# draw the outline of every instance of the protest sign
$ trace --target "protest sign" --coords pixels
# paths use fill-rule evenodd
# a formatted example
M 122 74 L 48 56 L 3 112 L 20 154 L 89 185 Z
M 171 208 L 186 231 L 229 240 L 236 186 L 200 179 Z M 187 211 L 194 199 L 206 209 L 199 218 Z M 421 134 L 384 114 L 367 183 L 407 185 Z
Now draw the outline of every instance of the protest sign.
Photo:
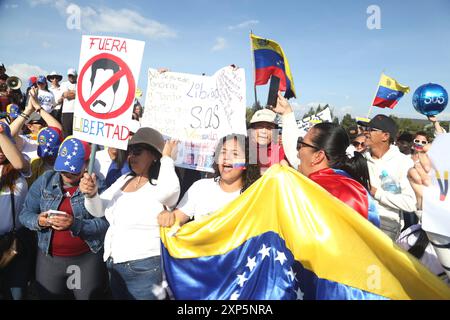
M 300 130 L 302 136 L 306 135 L 308 131 L 314 124 L 324 122 L 330 122 L 332 121 L 331 112 L 329 108 L 330 107 L 328 107 L 316 114 L 309 117 L 304 118 L 301 120 L 297 121 L 297 125 Z
M 145 109 L 141 125 L 151 127 L 161 132 L 164 136 L 180 140 L 176 165 L 181 167 L 212 172 L 213 156 L 218 139 L 230 133 L 246 134 L 245 112 L 246 108 L 246 92 L 245 73 L 243 69 L 237 69 L 230 66 L 218 70 L 212 77 L 170 72 L 160 73 L 153 69 L 149 69 L 148 75 L 149 79 L 145 104 Z
M 423 213 L 422 217 L 423 229 L 430 232 L 445 236 L 450 237 L 450 205 L 449 180 L 450 164 L 448 160 L 450 156 L 450 133 L 438 135 L 434 141 L 428 153 L 432 163 L 432 168 L 430 172 L 431 182 L 431 186 L 424 188 L 423 195 Z
M 79 68 L 73 126 L 73 132 L 75 137 L 95 144 L 108 146 L 123 149 L 127 148 L 129 133 L 129 127 L 138 79 L 145 43 L 142 41 L 113 37 L 89 36 L 83 36 L 81 46 Z

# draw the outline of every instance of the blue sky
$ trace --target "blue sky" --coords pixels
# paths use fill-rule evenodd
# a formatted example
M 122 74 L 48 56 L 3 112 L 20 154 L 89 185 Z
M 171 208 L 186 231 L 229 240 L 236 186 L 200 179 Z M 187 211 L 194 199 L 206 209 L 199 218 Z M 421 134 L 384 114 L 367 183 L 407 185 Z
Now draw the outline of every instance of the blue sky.
M 146 91 L 146 70 L 150 67 L 166 67 L 173 71 L 200 74 L 212 74 L 222 67 L 233 63 L 245 69 L 247 81 L 247 106 L 253 103 L 253 74 L 249 38 L 250 28 L 257 35 L 275 40 L 282 46 L 290 64 L 298 97 L 292 103 L 300 115 L 312 105 L 329 103 L 339 117 L 348 112 L 355 116 L 365 116 L 374 95 L 380 74 L 383 70 L 402 84 L 410 86 L 412 91 L 403 98 L 394 110 L 373 109 L 372 115 L 379 112 L 407 117 L 424 118 L 412 108 L 412 94 L 419 85 L 430 82 L 441 84 L 450 92 L 450 0 L 410 1 L 400 0 L 282 1 L 243 0 L 133 1 L 90 1 L 8 0 L 0 2 L 0 61 L 11 70 L 22 76 L 55 70 L 64 74 L 69 67 L 78 68 L 81 34 L 118 36 L 146 41 L 139 82 L 139 87 Z M 81 29 L 68 29 L 66 8 L 72 3 L 81 9 Z M 370 15 L 366 11 L 370 5 L 377 5 L 381 12 L 381 29 L 369 30 L 366 23 Z M 258 87 L 258 98 L 264 103 L 267 98 L 267 88 Z M 450 120 L 450 107 L 439 118 Z

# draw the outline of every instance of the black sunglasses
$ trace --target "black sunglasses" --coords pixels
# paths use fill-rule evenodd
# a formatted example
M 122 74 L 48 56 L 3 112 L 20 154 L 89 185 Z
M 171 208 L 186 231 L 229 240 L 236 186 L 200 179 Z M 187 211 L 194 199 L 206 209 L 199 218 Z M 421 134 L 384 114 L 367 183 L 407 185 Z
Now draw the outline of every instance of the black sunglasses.
M 299 137 L 297 141 L 297 151 L 301 149 L 303 147 L 307 147 L 312 148 L 318 151 L 321 150 L 321 149 L 316 146 L 306 143 L 303 141 L 303 137 Z
M 362 149 L 363 148 L 365 147 L 365 143 L 363 142 L 353 141 L 352 144 L 354 147 L 359 147 L 361 144 Z

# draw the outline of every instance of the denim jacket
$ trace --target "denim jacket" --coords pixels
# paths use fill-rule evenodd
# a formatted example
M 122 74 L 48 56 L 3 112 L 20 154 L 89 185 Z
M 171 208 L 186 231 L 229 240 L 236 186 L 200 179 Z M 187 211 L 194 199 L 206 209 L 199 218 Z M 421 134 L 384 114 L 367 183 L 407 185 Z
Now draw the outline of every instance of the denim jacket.
M 37 231 L 38 237 L 38 246 L 45 254 L 49 253 L 53 228 L 41 228 L 38 224 L 38 217 L 40 213 L 50 210 L 50 209 L 57 210 L 63 199 L 63 195 L 61 177 L 60 173 L 52 170 L 46 172 L 33 183 L 26 197 L 24 206 L 19 215 L 19 219 L 22 224 L 30 230 Z M 103 218 L 96 218 L 89 214 L 84 205 L 84 196 L 78 189 L 70 199 L 73 212 L 73 223 L 69 230 L 72 232 L 73 236 L 77 236 L 83 239 L 88 245 L 91 251 L 95 253 L 99 252 L 102 248 L 106 232 L 109 226 L 108 222 Z

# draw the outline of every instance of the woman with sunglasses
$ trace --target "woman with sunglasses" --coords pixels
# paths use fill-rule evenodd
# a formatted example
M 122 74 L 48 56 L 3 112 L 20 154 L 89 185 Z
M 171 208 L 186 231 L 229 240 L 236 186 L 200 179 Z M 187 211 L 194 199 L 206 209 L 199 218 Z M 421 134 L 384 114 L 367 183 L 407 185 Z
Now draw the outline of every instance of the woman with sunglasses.
M 215 151 L 215 161 L 213 166 L 215 171 L 215 177 L 210 179 L 202 179 L 195 182 L 188 190 L 174 211 L 164 211 L 159 215 L 158 220 L 161 226 L 166 227 L 171 227 L 177 219 L 181 225 L 185 224 L 191 219 L 198 219 L 210 215 L 227 204 L 235 199 L 260 177 L 260 169 L 258 165 L 254 164 L 249 164 L 249 142 L 248 138 L 242 135 L 232 134 L 220 139 Z
M 180 185 L 175 171 L 173 158 L 176 141 L 164 142 L 162 135 L 157 131 L 148 127 L 139 129 L 129 142 L 129 155 L 128 159 L 131 170 L 130 174 L 122 176 L 99 196 L 95 175 L 85 174 L 80 185 L 80 190 L 86 195 L 85 206 L 92 215 L 98 217 L 105 216 L 110 225 L 105 238 L 104 260 L 106 261 L 110 277 L 110 282 L 113 298 L 124 300 L 152 300 L 157 299 L 152 290 L 162 282 L 162 274 L 160 254 L 160 233 L 157 216 L 166 207 L 174 207 L 179 197 Z
M 362 154 L 367 150 L 366 141 L 366 137 L 364 134 L 360 134 L 352 141 L 352 145 L 355 147 L 355 151 L 360 153 Z
M 297 141 L 297 157 L 300 161 L 297 170 L 321 186 L 333 195 L 354 209 L 362 216 L 367 219 L 375 225 L 379 226 L 379 218 L 374 201 L 368 191 L 370 187 L 369 175 L 366 159 L 358 152 L 354 152 L 354 157 L 350 158 L 346 155 L 346 150 L 350 143 L 349 138 L 345 130 L 337 124 L 331 123 L 320 123 L 313 126 L 302 139 L 300 136 Z M 286 137 L 284 134 L 288 132 L 298 137 L 294 129 L 292 130 L 288 115 L 293 114 L 292 109 L 287 100 L 279 93 L 277 107 L 273 110 L 283 115 L 283 141 L 292 140 L 292 137 Z M 285 143 L 285 151 L 292 146 Z M 291 163 L 295 163 L 294 159 L 288 158 Z M 292 152 L 288 152 L 285 154 L 292 154 Z

